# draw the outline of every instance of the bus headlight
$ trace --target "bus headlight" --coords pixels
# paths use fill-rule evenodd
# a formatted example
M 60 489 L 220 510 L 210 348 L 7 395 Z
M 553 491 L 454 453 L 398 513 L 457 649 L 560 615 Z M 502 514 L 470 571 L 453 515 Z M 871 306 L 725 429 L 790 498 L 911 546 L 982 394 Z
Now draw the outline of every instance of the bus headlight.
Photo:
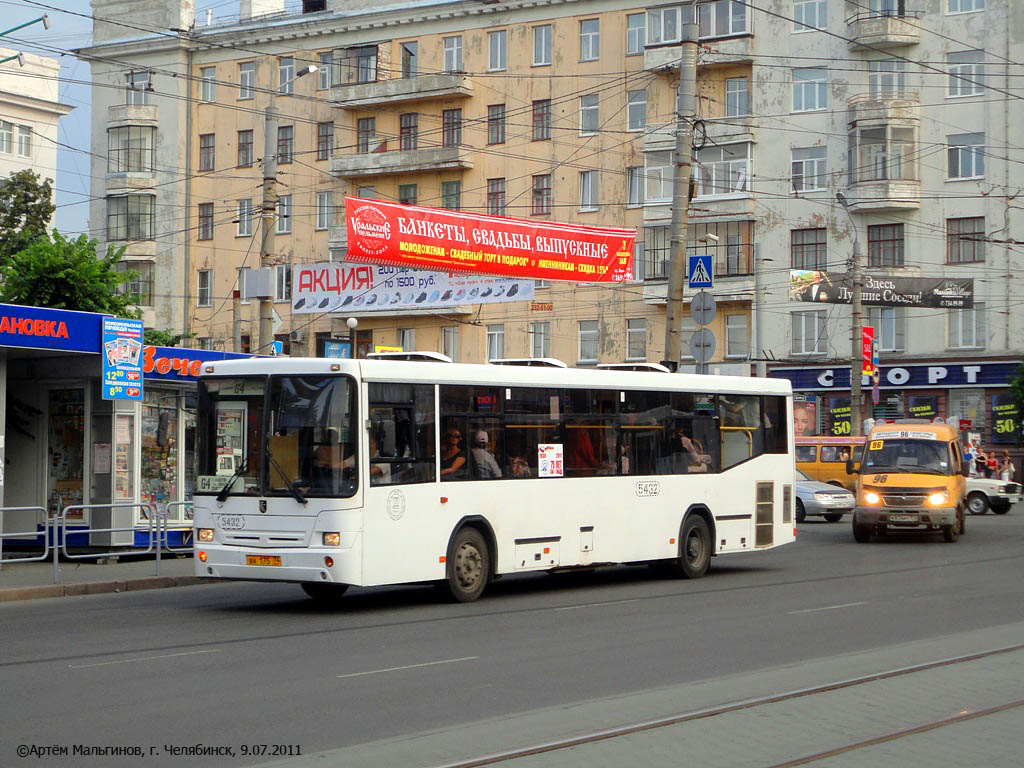
M 864 500 L 866 504 L 873 505 L 877 505 L 881 503 L 881 499 L 880 495 L 871 491 L 869 491 L 864 494 Z
M 198 528 L 196 534 L 196 541 L 207 543 L 213 542 L 214 538 L 214 529 L 204 528 Z
M 340 546 L 340 532 L 326 532 L 322 534 L 322 541 L 324 546 L 331 547 L 336 547 Z
M 930 494 L 927 499 L 929 505 L 936 506 L 941 506 L 949 503 L 949 495 L 947 491 L 941 491 Z

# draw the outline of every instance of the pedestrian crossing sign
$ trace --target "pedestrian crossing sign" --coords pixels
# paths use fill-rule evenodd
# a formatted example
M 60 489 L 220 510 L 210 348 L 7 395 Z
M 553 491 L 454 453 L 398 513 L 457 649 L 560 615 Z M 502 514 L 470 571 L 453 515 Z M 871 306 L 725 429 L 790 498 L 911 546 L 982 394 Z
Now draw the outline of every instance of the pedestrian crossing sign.
M 688 287 L 692 289 L 696 289 L 713 288 L 712 258 L 711 254 L 688 255 Z

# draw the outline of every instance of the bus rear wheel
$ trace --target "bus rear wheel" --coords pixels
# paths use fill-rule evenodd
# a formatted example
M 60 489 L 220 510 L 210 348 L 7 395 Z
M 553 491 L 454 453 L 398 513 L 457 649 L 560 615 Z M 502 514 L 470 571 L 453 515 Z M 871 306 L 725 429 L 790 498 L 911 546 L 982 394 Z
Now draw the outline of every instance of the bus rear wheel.
M 342 596 L 347 590 L 349 585 L 344 584 L 317 582 L 302 582 L 301 586 L 304 592 L 311 598 L 315 600 L 326 604 L 334 601 Z
M 680 548 L 679 569 L 682 575 L 690 579 L 700 578 L 706 573 L 709 567 L 711 554 L 711 542 L 709 529 L 704 519 L 698 515 L 693 514 L 686 519 L 680 537 Z
M 479 598 L 487 584 L 490 572 L 490 551 L 483 536 L 476 528 L 468 527 L 459 531 L 454 540 L 446 560 L 446 578 L 443 585 L 446 593 L 454 602 L 470 602 Z

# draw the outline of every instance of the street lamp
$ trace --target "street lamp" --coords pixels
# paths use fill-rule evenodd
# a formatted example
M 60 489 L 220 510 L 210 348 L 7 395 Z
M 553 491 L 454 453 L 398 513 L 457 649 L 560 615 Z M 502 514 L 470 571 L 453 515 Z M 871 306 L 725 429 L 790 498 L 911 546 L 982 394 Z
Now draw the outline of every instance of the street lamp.
M 854 236 L 852 256 L 852 267 L 853 287 L 851 329 L 851 368 L 850 375 L 851 415 L 851 434 L 855 436 L 862 434 L 861 408 L 862 394 L 861 386 L 862 374 L 862 309 L 861 261 L 859 241 L 857 229 L 845 197 L 842 193 L 837 193 L 836 198 L 847 214 Z
M 349 341 L 349 358 L 354 360 L 356 356 L 355 351 L 355 330 L 358 324 L 358 319 L 354 317 L 350 317 L 346 319 L 346 325 L 349 330 L 348 343 Z
M 0 33 L 0 39 L 14 32 L 37 23 L 41 22 L 47 31 L 50 27 L 50 23 L 47 14 L 6 30 Z M 24 68 L 25 64 L 24 55 L 20 52 L 0 60 L 1 64 L 17 59 L 20 67 Z

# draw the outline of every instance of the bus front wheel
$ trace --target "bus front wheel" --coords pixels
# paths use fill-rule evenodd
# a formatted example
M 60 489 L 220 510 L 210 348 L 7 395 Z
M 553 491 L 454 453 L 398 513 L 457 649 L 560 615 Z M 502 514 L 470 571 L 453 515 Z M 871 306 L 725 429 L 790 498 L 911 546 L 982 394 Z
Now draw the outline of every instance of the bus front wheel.
M 679 568 L 683 576 L 693 579 L 702 577 L 707 571 L 709 567 L 711 554 L 711 541 L 710 534 L 706 521 L 698 515 L 694 514 L 689 516 L 684 523 L 680 539 L 680 549 Z
M 490 551 L 483 536 L 476 528 L 468 527 L 459 531 L 452 544 L 451 550 L 446 560 L 446 578 L 444 583 L 445 591 L 451 599 L 457 602 L 470 602 L 479 598 L 487 584 L 490 571 Z

